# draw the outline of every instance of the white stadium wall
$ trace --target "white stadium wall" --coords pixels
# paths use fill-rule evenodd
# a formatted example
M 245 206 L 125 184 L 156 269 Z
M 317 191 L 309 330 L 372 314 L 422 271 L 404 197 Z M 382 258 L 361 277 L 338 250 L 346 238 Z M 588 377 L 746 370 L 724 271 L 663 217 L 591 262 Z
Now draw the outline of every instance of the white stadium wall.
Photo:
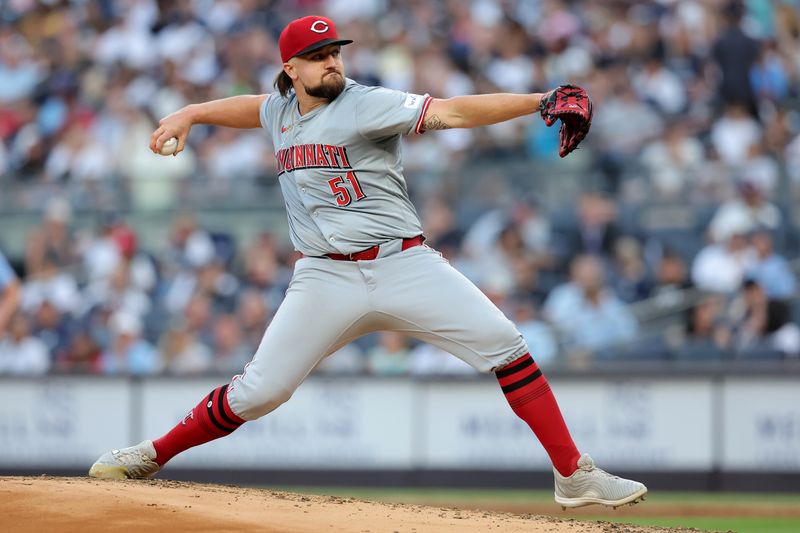
M 512 414 L 493 379 L 451 381 L 390 379 L 309 379 L 287 404 L 268 416 L 242 427 L 235 434 L 182 454 L 170 464 L 174 469 L 293 470 L 440 470 L 549 471 L 549 461 L 527 426 Z M 743 379 L 723 377 L 676 379 L 605 378 L 577 379 L 562 377 L 551 381 L 579 449 L 591 452 L 597 462 L 610 469 L 625 471 L 684 472 L 741 471 L 800 473 L 800 384 L 796 378 Z M 1 379 L 0 388 L 0 469 L 6 472 L 60 468 L 85 469 L 104 451 L 164 434 L 207 392 L 221 383 L 221 379 L 113 379 L 54 377 L 40 380 Z

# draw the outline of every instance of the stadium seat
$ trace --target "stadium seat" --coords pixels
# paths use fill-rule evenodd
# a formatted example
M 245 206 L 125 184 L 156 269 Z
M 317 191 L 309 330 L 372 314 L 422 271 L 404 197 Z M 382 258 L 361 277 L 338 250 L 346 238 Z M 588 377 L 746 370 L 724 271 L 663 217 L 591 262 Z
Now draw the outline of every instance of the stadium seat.
M 691 264 L 692 260 L 703 247 L 705 243 L 703 236 L 693 229 L 660 229 L 658 230 L 651 230 L 646 233 L 649 238 L 658 242 L 663 249 L 669 250 L 679 255 L 687 264 Z
M 601 349 L 595 352 L 595 357 L 597 360 L 610 361 L 614 360 L 625 361 L 663 361 L 669 359 L 670 352 L 670 348 L 666 343 L 661 335 L 653 335 L 640 338 L 624 345 Z
M 683 361 L 721 361 L 725 359 L 729 359 L 728 351 L 718 347 L 709 341 L 691 341 L 674 352 L 675 359 Z
M 736 357 L 740 359 L 753 360 L 783 360 L 785 357 L 785 353 L 773 347 L 766 343 L 759 343 L 759 344 L 737 351 Z
M 220 232 L 211 232 L 210 236 L 214 246 L 215 254 L 216 258 L 226 266 L 230 266 L 236 255 L 236 245 L 234 237 L 230 233 Z

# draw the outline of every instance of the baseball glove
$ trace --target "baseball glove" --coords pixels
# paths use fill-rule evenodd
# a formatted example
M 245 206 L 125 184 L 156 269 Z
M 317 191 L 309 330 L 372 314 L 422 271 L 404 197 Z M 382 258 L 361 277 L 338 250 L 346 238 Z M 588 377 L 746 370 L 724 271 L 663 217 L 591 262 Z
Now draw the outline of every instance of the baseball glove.
M 585 89 L 577 86 L 567 84 L 560 86 L 544 95 L 541 100 L 539 108 L 542 118 L 548 127 L 553 125 L 557 120 L 561 119 L 560 136 L 560 147 L 559 154 L 562 158 L 577 148 L 579 144 L 586 136 L 590 128 L 593 115 L 593 105 Z

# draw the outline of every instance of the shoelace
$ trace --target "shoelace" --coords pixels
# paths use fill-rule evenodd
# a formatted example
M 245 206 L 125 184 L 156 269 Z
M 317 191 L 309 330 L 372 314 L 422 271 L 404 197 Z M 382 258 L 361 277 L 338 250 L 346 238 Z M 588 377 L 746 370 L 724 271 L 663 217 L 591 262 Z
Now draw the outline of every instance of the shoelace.
M 594 470 L 598 472 L 602 475 L 611 479 L 623 479 L 618 476 L 609 473 L 599 468 L 595 467 L 591 470 Z
M 612 479 L 621 479 L 620 477 L 609 473 L 602 469 L 596 466 L 593 461 L 592 461 L 580 466 L 580 469 L 586 472 L 596 471 L 602 475 Z
M 116 460 L 124 465 L 130 465 L 143 462 L 147 463 L 153 461 L 146 454 L 140 451 L 130 451 L 122 452 L 115 455 Z

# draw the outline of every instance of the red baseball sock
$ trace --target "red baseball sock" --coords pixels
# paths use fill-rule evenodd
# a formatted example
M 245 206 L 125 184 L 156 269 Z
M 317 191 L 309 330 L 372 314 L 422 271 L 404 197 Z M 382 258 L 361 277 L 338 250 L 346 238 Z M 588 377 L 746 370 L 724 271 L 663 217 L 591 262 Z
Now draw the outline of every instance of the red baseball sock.
M 496 372 L 496 376 L 513 411 L 529 425 L 545 449 L 557 471 L 563 476 L 570 476 L 577 468 L 577 462 L 580 456 L 567 428 L 555 398 L 548 383 L 529 353 L 528 353 Z
M 190 448 L 230 434 L 246 421 L 234 414 L 228 403 L 227 394 L 228 384 L 214 390 L 188 413 L 186 417 L 164 436 L 152 442 L 157 453 L 156 462 L 162 466 L 176 455 Z

